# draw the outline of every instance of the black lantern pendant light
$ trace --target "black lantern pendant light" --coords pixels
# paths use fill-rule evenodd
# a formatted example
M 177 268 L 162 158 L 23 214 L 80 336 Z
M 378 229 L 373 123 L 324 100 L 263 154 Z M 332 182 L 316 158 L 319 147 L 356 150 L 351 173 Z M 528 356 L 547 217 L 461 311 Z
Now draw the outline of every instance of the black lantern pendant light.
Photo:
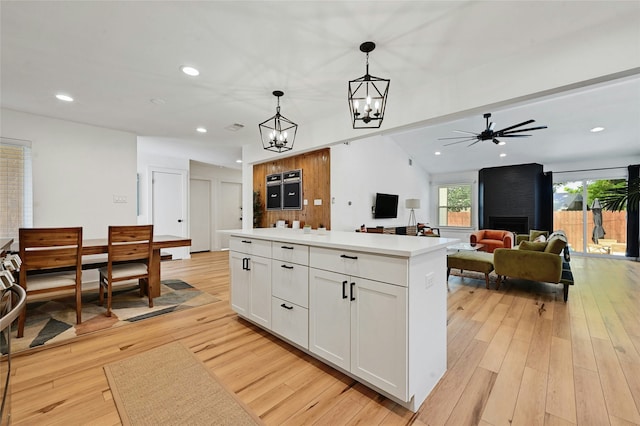
M 272 93 L 278 98 L 276 114 L 272 117 L 259 124 L 259 128 L 264 149 L 280 153 L 291 150 L 293 147 L 298 125 L 281 115 L 280 110 L 279 98 L 284 95 L 284 92 L 277 90 Z
M 360 50 L 366 54 L 366 74 L 362 77 L 349 81 L 349 88 L 348 99 L 353 127 L 354 129 L 363 128 L 379 128 L 383 121 L 390 81 L 389 79 L 383 79 L 369 75 L 369 53 L 375 49 L 375 43 L 370 41 L 360 44 Z

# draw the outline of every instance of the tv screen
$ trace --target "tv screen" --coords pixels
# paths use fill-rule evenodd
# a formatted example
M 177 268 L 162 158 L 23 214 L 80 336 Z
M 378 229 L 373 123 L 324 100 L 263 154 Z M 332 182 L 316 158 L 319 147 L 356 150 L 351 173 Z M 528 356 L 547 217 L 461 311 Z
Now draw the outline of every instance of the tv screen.
M 397 218 L 398 195 L 388 194 L 376 193 L 374 216 L 375 219 Z

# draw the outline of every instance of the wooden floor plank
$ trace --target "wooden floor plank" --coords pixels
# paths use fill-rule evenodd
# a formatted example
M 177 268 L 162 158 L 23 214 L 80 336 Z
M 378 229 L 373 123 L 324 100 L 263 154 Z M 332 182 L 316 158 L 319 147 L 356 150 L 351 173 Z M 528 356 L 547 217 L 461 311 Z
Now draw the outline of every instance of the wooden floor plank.
M 609 421 L 606 405 L 599 378 L 598 373 L 595 371 L 578 367 L 574 367 L 574 378 L 576 397 L 576 405 L 577 423 L 580 425 L 607 425 Z
M 511 424 L 525 366 L 529 346 L 529 342 L 513 339 L 504 360 L 498 373 L 491 393 L 489 397 L 481 418 L 486 422 L 495 425 L 507 425 Z
M 572 352 L 571 343 L 569 340 L 557 337 L 552 337 L 547 385 L 546 412 L 574 424 L 577 422 L 576 416 L 575 393 L 572 360 Z
M 547 381 L 547 374 L 541 371 L 529 367 L 525 367 L 515 408 L 512 426 L 540 426 L 544 425 L 545 417 L 545 408 Z
M 592 338 L 593 346 L 603 392 L 606 404 L 609 414 L 624 420 L 634 423 L 640 424 L 640 416 L 624 374 L 617 357 L 615 349 L 610 341 L 596 338 Z

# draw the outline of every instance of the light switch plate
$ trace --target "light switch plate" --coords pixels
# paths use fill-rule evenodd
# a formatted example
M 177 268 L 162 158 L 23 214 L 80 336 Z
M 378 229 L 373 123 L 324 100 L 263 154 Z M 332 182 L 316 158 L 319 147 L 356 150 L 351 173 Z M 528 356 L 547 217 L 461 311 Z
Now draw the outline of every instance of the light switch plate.
M 322 205 L 322 199 L 314 199 L 314 205 L 318 206 Z

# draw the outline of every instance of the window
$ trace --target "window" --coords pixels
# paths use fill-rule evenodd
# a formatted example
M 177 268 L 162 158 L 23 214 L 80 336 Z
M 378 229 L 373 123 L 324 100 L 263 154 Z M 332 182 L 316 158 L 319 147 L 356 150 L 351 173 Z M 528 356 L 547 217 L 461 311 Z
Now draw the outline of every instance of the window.
M 32 227 L 32 191 L 31 168 L 31 142 L 5 138 L 0 138 L 0 237 L 17 239 L 19 227 Z
M 471 208 L 472 204 L 471 193 L 471 184 L 460 184 L 456 185 L 444 185 L 438 187 L 438 226 L 444 226 L 471 227 Z
M 565 231 L 572 251 L 593 254 L 625 256 L 626 250 L 627 214 L 626 209 L 621 211 L 607 211 L 599 208 L 596 202 L 611 189 L 621 185 L 626 186 L 627 182 L 625 178 L 614 177 L 607 179 L 593 179 L 571 180 L 554 183 L 554 214 L 553 223 L 554 229 L 560 229 Z

